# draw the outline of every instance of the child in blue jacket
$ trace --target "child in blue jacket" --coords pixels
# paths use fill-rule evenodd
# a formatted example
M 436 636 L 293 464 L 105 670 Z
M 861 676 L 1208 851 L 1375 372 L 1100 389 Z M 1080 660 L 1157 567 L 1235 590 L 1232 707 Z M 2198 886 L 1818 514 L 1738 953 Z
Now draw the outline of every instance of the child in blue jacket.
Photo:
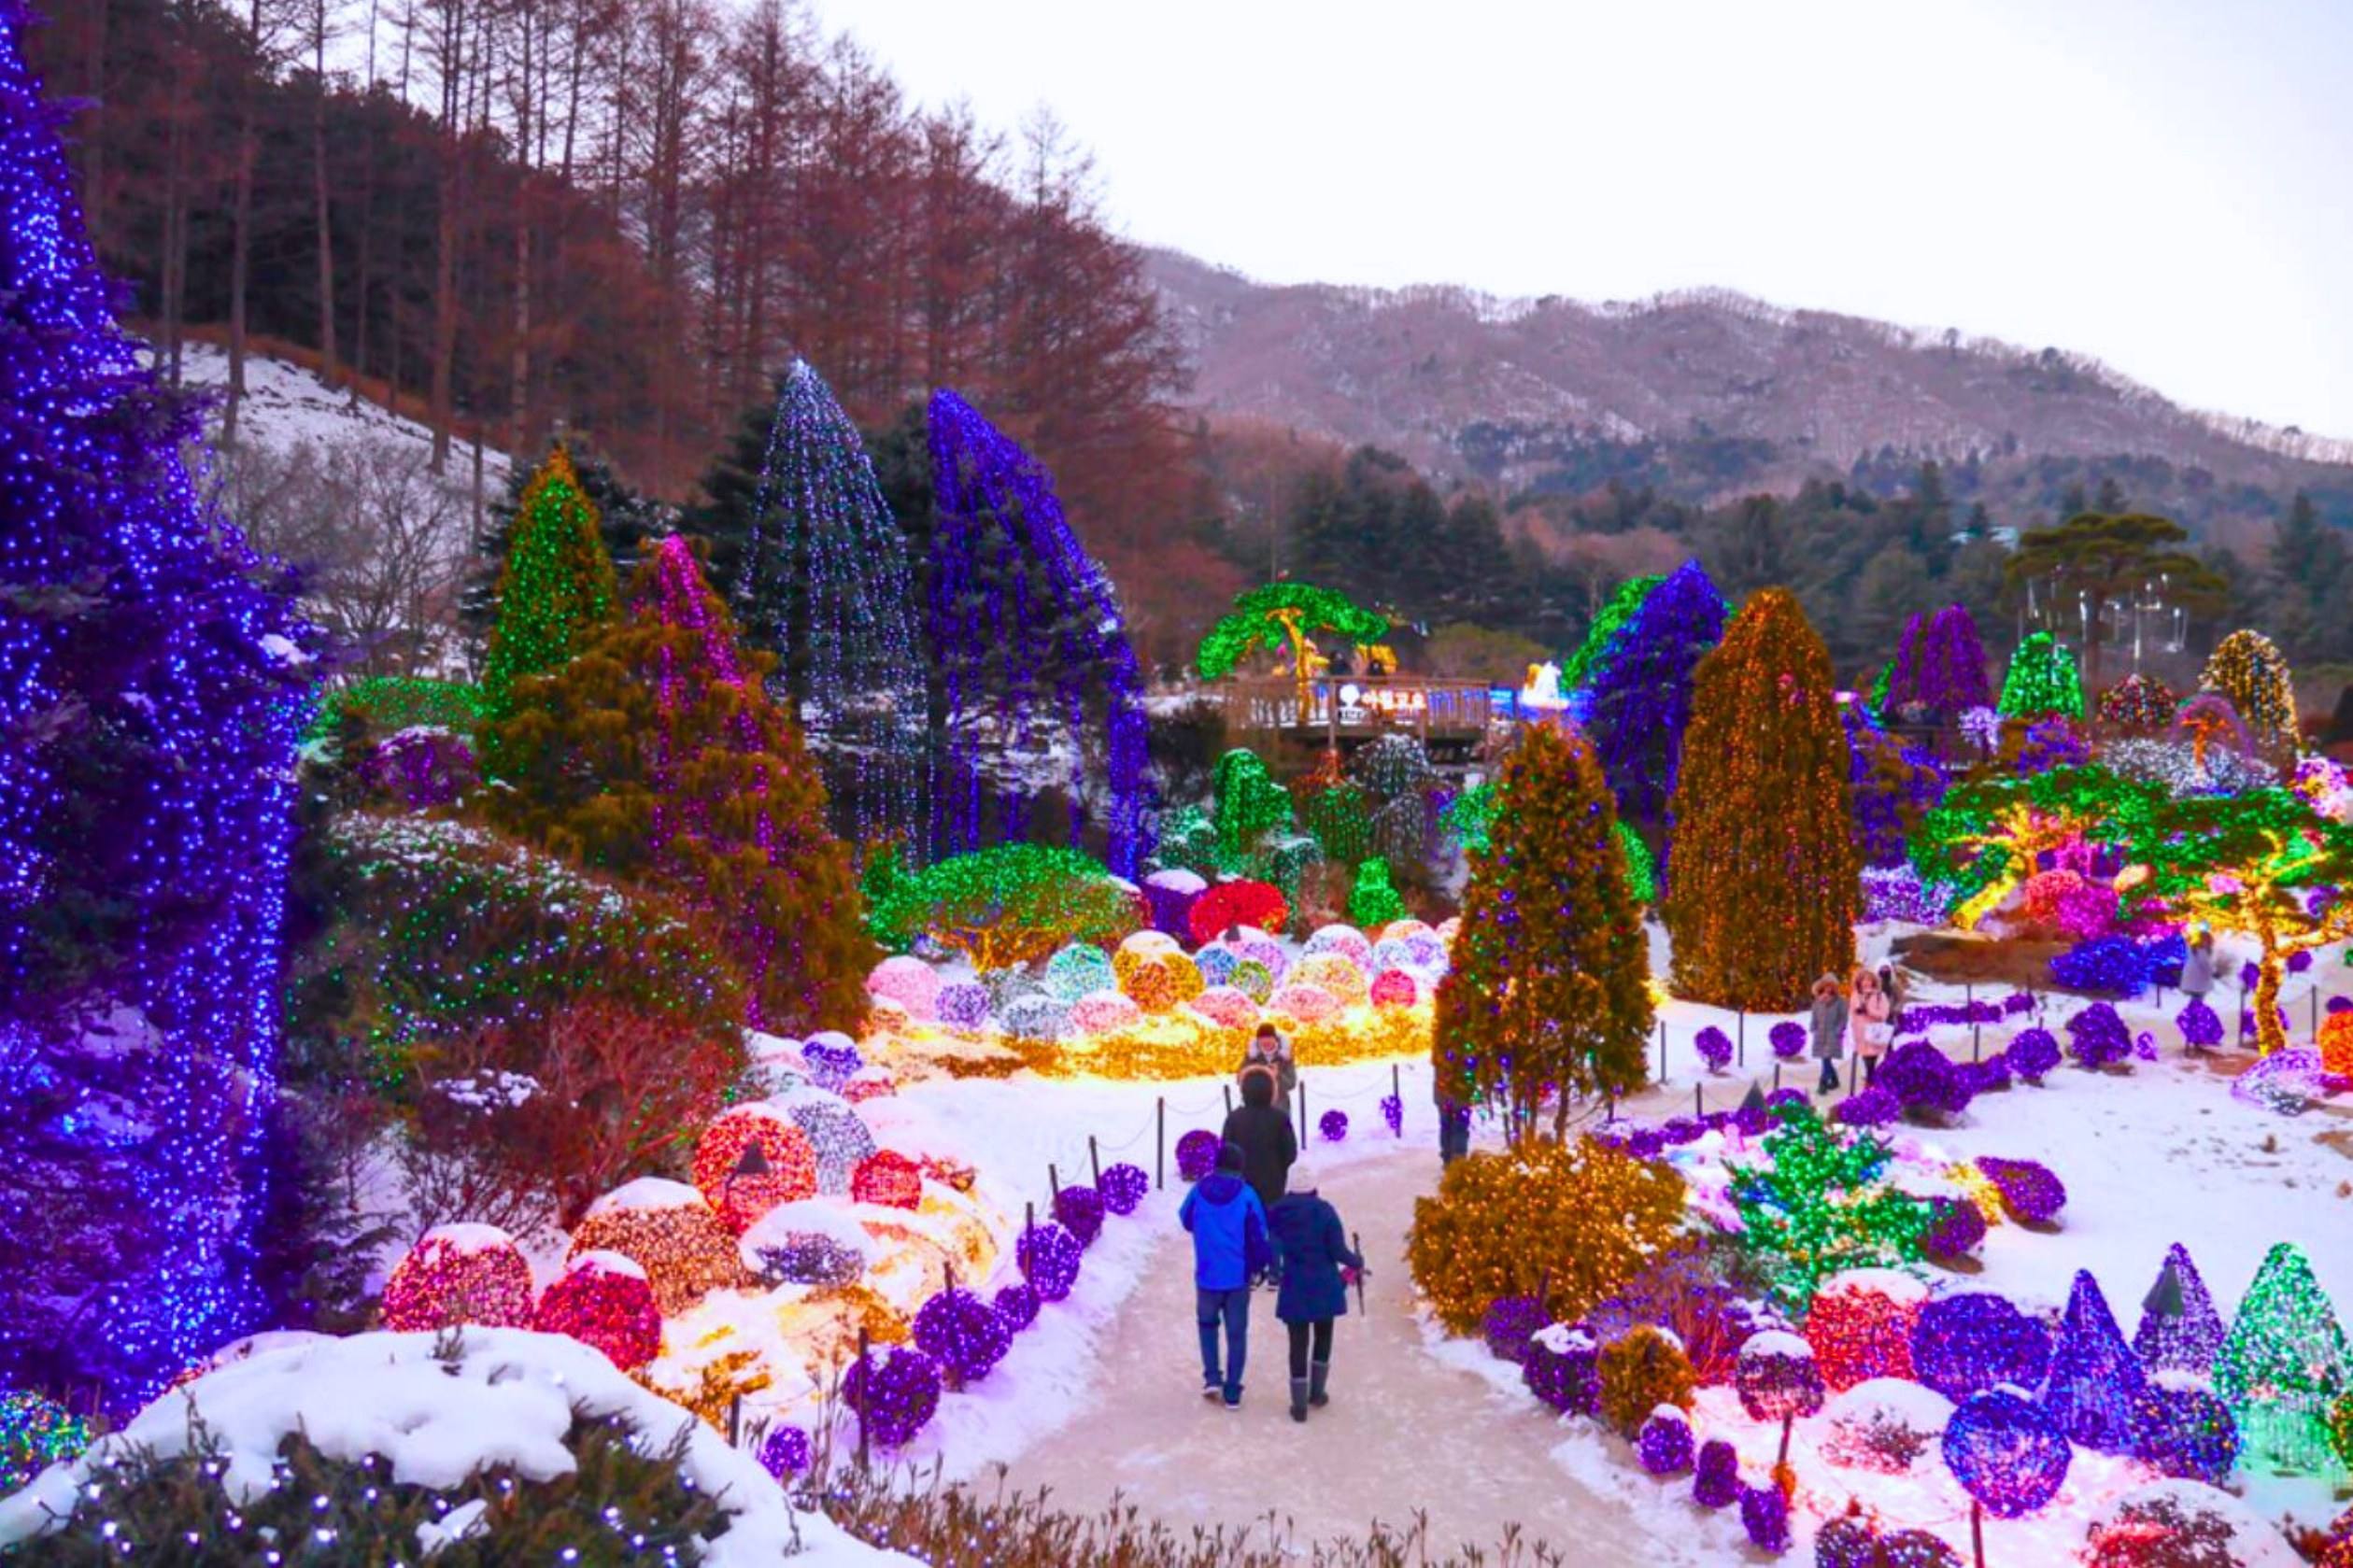
M 1269 1225 L 1283 1267 L 1276 1313 L 1288 1331 L 1292 1420 L 1304 1422 L 1311 1406 L 1326 1406 L 1335 1319 L 1346 1313 L 1347 1287 L 1364 1272 L 1363 1259 L 1349 1246 L 1346 1233 L 1334 1207 L 1312 1190 L 1292 1189 L 1270 1210 Z
M 1238 1144 L 1223 1144 L 1214 1173 L 1201 1180 L 1187 1195 L 1180 1208 L 1180 1221 L 1193 1237 L 1196 1264 L 1197 1319 L 1202 1360 L 1204 1399 L 1222 1400 L 1228 1410 L 1240 1408 L 1246 1354 L 1250 1282 L 1272 1264 L 1265 1207 L 1240 1173 L 1244 1157 Z M 1220 1374 L 1220 1323 L 1225 1329 L 1225 1370 Z

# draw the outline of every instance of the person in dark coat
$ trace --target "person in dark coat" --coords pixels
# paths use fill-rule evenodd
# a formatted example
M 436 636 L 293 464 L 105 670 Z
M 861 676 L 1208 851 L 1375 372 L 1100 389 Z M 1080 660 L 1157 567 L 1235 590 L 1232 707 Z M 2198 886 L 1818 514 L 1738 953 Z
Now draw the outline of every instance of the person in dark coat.
M 1287 1193 L 1270 1211 L 1269 1223 L 1282 1271 L 1276 1315 L 1287 1327 L 1292 1420 L 1304 1422 L 1310 1407 L 1326 1406 L 1335 1319 L 1347 1313 L 1347 1287 L 1364 1273 L 1363 1259 L 1349 1246 L 1343 1224 L 1332 1205 L 1311 1189 Z
M 1468 1153 L 1472 1114 L 1470 1104 L 1453 1097 L 1448 1087 L 1448 1074 L 1442 1070 L 1434 1075 L 1434 1102 L 1439 1112 L 1441 1169 Z
M 1823 1095 L 1836 1092 L 1839 1086 L 1837 1062 L 1844 1053 L 1850 1020 L 1849 1006 L 1836 975 L 1825 973 L 1813 983 L 1810 1013 L 1812 1052 L 1821 1063 L 1821 1078 L 1816 1093 Z
M 1226 1141 L 1240 1147 L 1243 1158 L 1242 1173 L 1269 1211 L 1284 1193 L 1289 1168 L 1297 1154 L 1297 1137 L 1289 1119 L 1274 1107 L 1276 1081 L 1272 1072 L 1261 1070 L 1245 1074 L 1240 1085 L 1243 1103 L 1229 1115 L 1221 1134 Z
M 1266 1214 L 1257 1195 L 1242 1176 L 1243 1151 L 1230 1141 L 1221 1148 L 1216 1171 L 1195 1186 L 1180 1208 L 1180 1222 L 1193 1238 L 1197 1293 L 1197 1320 L 1202 1361 L 1204 1399 L 1222 1400 L 1228 1410 L 1240 1408 L 1245 1363 L 1251 1281 L 1271 1264 L 1274 1256 Z M 1226 1354 L 1221 1371 L 1220 1327 L 1224 1330 Z

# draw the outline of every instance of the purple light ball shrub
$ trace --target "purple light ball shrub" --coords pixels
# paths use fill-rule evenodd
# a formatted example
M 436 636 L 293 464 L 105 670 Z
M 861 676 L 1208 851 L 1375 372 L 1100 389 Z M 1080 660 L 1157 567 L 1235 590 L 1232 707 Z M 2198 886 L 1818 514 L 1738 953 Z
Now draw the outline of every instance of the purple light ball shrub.
M 1177 1141 L 1175 1153 L 1179 1176 L 1187 1183 L 1197 1183 L 1214 1172 L 1222 1140 L 1218 1134 L 1207 1129 L 1196 1129 L 1183 1135 Z
M 1063 1186 L 1055 1195 L 1052 1208 L 1056 1221 L 1074 1237 L 1082 1248 L 1090 1247 L 1101 1233 L 1105 1216 L 1105 1204 L 1098 1190 L 1090 1186 Z
M 967 981 L 956 981 L 941 987 L 934 999 L 935 1017 L 943 1024 L 957 1029 L 978 1029 L 986 1020 L 990 1004 L 989 993 L 982 984 Z
M 1689 1419 L 1681 1410 L 1670 1406 L 1663 1406 L 1645 1420 L 1636 1438 L 1637 1456 L 1646 1474 L 1663 1478 L 1682 1474 L 1691 1468 L 1694 1459 L 1694 1440 Z
M 2192 997 L 2176 1012 L 2175 1022 L 2187 1046 L 2198 1049 L 2209 1049 L 2219 1045 L 2223 1038 L 2223 1027 L 2218 1014 L 2202 999 Z
M 903 1345 L 880 1348 L 855 1362 L 843 1380 L 841 1395 L 843 1406 L 858 1415 L 874 1444 L 886 1448 L 900 1448 L 929 1421 L 937 1409 L 943 1386 L 940 1369 L 930 1357 L 919 1349 Z
M 1741 1490 L 1736 1451 L 1731 1443 L 1722 1439 L 1709 1439 L 1700 1447 L 1695 1461 L 1694 1498 L 1700 1505 L 1710 1508 L 1728 1507 L 1737 1500 Z
M 1552 1325 L 1530 1337 L 1522 1363 L 1524 1382 L 1541 1402 L 1561 1413 L 1592 1416 L 1597 1411 L 1600 1391 L 1598 1362 L 1600 1343 L 1596 1335 L 1581 1325 Z
M 1695 1141 L 1704 1136 L 1707 1130 L 1701 1122 L 1693 1118 L 1678 1116 L 1667 1121 L 1660 1130 L 1664 1142 L 1670 1146 L 1680 1146 Z
M 2206 1389 L 2195 1387 L 2170 1388 L 2152 1380 L 2133 1402 L 2134 1456 L 2173 1478 L 2192 1480 L 2214 1487 L 2222 1487 L 2237 1462 L 2241 1446 L 2240 1434 L 2230 1408 Z
M 967 1289 L 951 1287 L 933 1295 L 916 1312 L 912 1328 L 915 1345 L 943 1369 L 952 1385 L 959 1387 L 984 1377 L 1010 1349 L 1012 1332 L 991 1306 Z
M 1971 1094 L 1949 1057 L 1925 1040 L 1912 1040 L 1895 1046 L 1883 1060 L 1878 1073 L 1878 1086 L 1892 1094 L 1908 1115 L 1926 1121 L 1960 1115 L 1970 1102 Z
M 1880 1127 L 1891 1124 L 1900 1118 L 1904 1107 L 1888 1088 L 1875 1084 L 1837 1102 L 1832 1112 L 1832 1120 L 1839 1125 L 1860 1128 Z
M 1743 1105 L 1732 1114 L 1730 1125 L 1742 1136 L 1752 1138 L 1764 1136 L 1773 1129 L 1775 1121 L 1769 1109 L 1762 1105 Z
M 1987 1223 L 1977 1205 L 1969 1199 L 1941 1198 L 1932 1199 L 1933 1218 L 1922 1237 L 1922 1252 L 1930 1260 L 1951 1267 L 1975 1253 L 1987 1235 Z
M 1344 1141 L 1349 1132 L 1349 1119 L 1344 1111 L 1337 1109 L 1325 1111 L 1318 1119 L 1318 1131 L 1325 1141 L 1336 1143 Z
M 1098 1187 L 1104 1208 L 1111 1214 L 1121 1216 L 1131 1215 L 1150 1192 L 1150 1178 L 1139 1165 L 1120 1162 L 1104 1170 Z
M 2127 1060 L 2133 1052 L 2130 1034 L 2113 1005 L 2103 1002 L 2087 1007 L 2067 1021 L 2065 1027 L 2070 1038 L 2069 1050 L 2081 1067 L 2092 1070 Z
M 785 1425 L 772 1429 L 763 1439 L 758 1456 L 762 1467 L 780 1482 L 806 1471 L 810 1466 L 812 1456 L 810 1437 L 806 1431 L 798 1426 Z
M 1666 1145 L 1666 1140 L 1660 1129 L 1642 1127 L 1634 1130 L 1628 1137 L 1625 1143 L 1627 1152 L 1639 1159 L 1655 1159 L 1662 1153 Z
M 1765 1552 L 1777 1555 L 1787 1551 L 1791 1545 L 1787 1503 L 1778 1487 L 1769 1485 L 1762 1488 L 1744 1487 L 1740 1489 L 1739 1504 L 1743 1526 L 1751 1544 Z
M 1975 1162 L 1979 1171 L 1994 1185 L 2007 1212 L 2022 1224 L 2034 1225 L 2050 1224 L 2064 1206 L 2067 1194 L 2062 1182 L 2048 1167 L 2035 1161 L 1983 1156 Z
M 1074 1236 L 1058 1223 L 1050 1223 L 1023 1232 L 1016 1244 L 1016 1264 L 1043 1302 L 1058 1302 L 1066 1299 L 1074 1286 L 1080 1271 L 1084 1248 Z
M 2030 1082 L 2039 1084 L 2045 1076 L 2059 1066 L 2062 1058 L 2056 1037 L 2046 1029 L 2035 1027 L 2022 1031 L 2013 1038 L 2004 1053 L 2013 1073 Z
M 1531 1337 L 1552 1322 L 1551 1317 L 1533 1296 L 1499 1296 L 1490 1303 L 1482 1318 L 1481 1335 L 1492 1356 L 1515 1364 L 1524 1363 Z
M 1729 1035 L 1716 1025 L 1708 1025 L 1698 1031 L 1694 1042 L 1701 1060 L 1711 1073 L 1721 1073 L 1730 1065 L 1734 1054 L 1734 1044 Z
M 1793 1021 L 1784 1020 L 1774 1024 L 1768 1032 L 1768 1038 L 1774 1056 L 1782 1061 L 1794 1061 L 1803 1056 L 1808 1043 L 1808 1036 L 1806 1026 Z
M 1025 1280 L 1011 1283 L 999 1289 L 994 1297 L 992 1308 L 1007 1327 L 1009 1333 L 1017 1334 L 1034 1323 L 1040 1313 L 1042 1303 L 1037 1290 Z
M 1394 1137 L 1402 1137 L 1403 1109 L 1402 1099 L 1396 1095 L 1393 1094 L 1382 1096 L 1380 1107 L 1382 1117 Z
M 2043 1383 L 2050 1355 L 2050 1335 L 2043 1323 L 2024 1314 L 2004 1297 L 1989 1293 L 1966 1293 L 1930 1301 L 1921 1308 L 1914 1329 L 1911 1346 L 1916 1379 L 1958 1405 L 1974 1395 L 2005 1383 L 2034 1390 Z

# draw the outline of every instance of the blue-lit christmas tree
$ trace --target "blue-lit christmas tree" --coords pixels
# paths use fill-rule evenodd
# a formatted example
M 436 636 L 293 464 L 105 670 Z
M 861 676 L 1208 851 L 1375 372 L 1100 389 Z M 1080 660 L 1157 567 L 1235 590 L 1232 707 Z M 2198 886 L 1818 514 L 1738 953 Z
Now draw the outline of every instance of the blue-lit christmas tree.
M 2143 1315 L 2133 1340 L 2134 1350 L 2148 1372 L 2176 1371 L 2208 1377 L 2227 1331 L 2188 1249 L 2178 1242 L 2170 1247 L 2159 1276 L 2143 1304 Z
M 2138 1358 L 2125 1340 L 2096 1281 L 2087 1270 L 2077 1272 L 2053 1350 L 2043 1405 L 2051 1420 L 2074 1444 L 2107 1453 L 2126 1453 L 2135 1446 L 2136 1406 L 2147 1392 L 2147 1379 Z
M 1677 779 L 1684 732 L 1691 719 L 1695 667 L 1722 637 L 1730 609 L 1697 560 L 1687 562 L 1648 592 L 1601 657 L 1578 706 L 1624 819 L 1646 824 L 1662 822 Z
M 277 1036 L 277 951 L 292 825 L 294 741 L 306 714 L 310 631 L 294 617 L 289 586 L 204 502 L 179 454 L 196 433 L 192 412 L 171 400 L 114 318 L 115 295 L 87 242 L 52 109 L 43 105 L 21 53 L 29 17 L 21 0 L 0 0 L 0 1386 L 97 1382 L 108 1406 L 130 1406 L 222 1341 L 264 1325 L 253 1259 Z
M 781 381 L 741 565 L 730 596 L 748 635 L 777 652 L 781 663 L 772 684 L 795 701 L 809 746 L 827 765 L 829 794 L 843 807 L 843 830 L 868 845 L 897 838 L 920 860 L 928 854 L 928 824 L 921 805 L 926 700 L 923 661 L 916 629 L 914 586 L 903 533 L 889 513 L 861 438 L 817 372 L 797 360 Z
M 1073 806 L 1100 805 L 1108 864 L 1116 874 L 1134 876 L 1152 849 L 1152 798 L 1141 673 L 1113 586 L 1070 530 L 1047 470 L 953 391 L 936 390 L 928 410 L 929 456 L 938 517 L 930 552 L 927 611 L 931 652 L 945 685 L 947 746 L 935 809 L 943 855 L 981 848 L 985 749 L 998 748 L 999 822 L 1015 824 L 1037 777 L 1023 759 L 1066 767 Z M 1104 758 L 1099 789 L 1085 775 L 1090 751 Z M 1073 833 L 1084 832 L 1084 815 L 1074 812 Z

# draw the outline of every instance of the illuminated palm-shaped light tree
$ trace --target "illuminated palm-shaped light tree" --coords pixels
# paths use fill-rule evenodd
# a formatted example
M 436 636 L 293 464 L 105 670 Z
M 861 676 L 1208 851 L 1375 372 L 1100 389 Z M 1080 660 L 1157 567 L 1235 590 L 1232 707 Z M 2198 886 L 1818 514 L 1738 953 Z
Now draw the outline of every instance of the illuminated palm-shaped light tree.
M 1378 614 L 1359 607 L 1340 593 L 1301 583 L 1277 582 L 1237 596 L 1234 610 L 1212 626 L 1201 643 L 1195 663 L 1204 679 L 1218 679 L 1231 672 L 1241 659 L 1256 652 L 1290 652 L 1296 679 L 1301 724 L 1312 719 L 1312 682 L 1316 655 L 1313 634 L 1334 633 L 1358 644 L 1374 644 L 1388 632 L 1388 622 Z

